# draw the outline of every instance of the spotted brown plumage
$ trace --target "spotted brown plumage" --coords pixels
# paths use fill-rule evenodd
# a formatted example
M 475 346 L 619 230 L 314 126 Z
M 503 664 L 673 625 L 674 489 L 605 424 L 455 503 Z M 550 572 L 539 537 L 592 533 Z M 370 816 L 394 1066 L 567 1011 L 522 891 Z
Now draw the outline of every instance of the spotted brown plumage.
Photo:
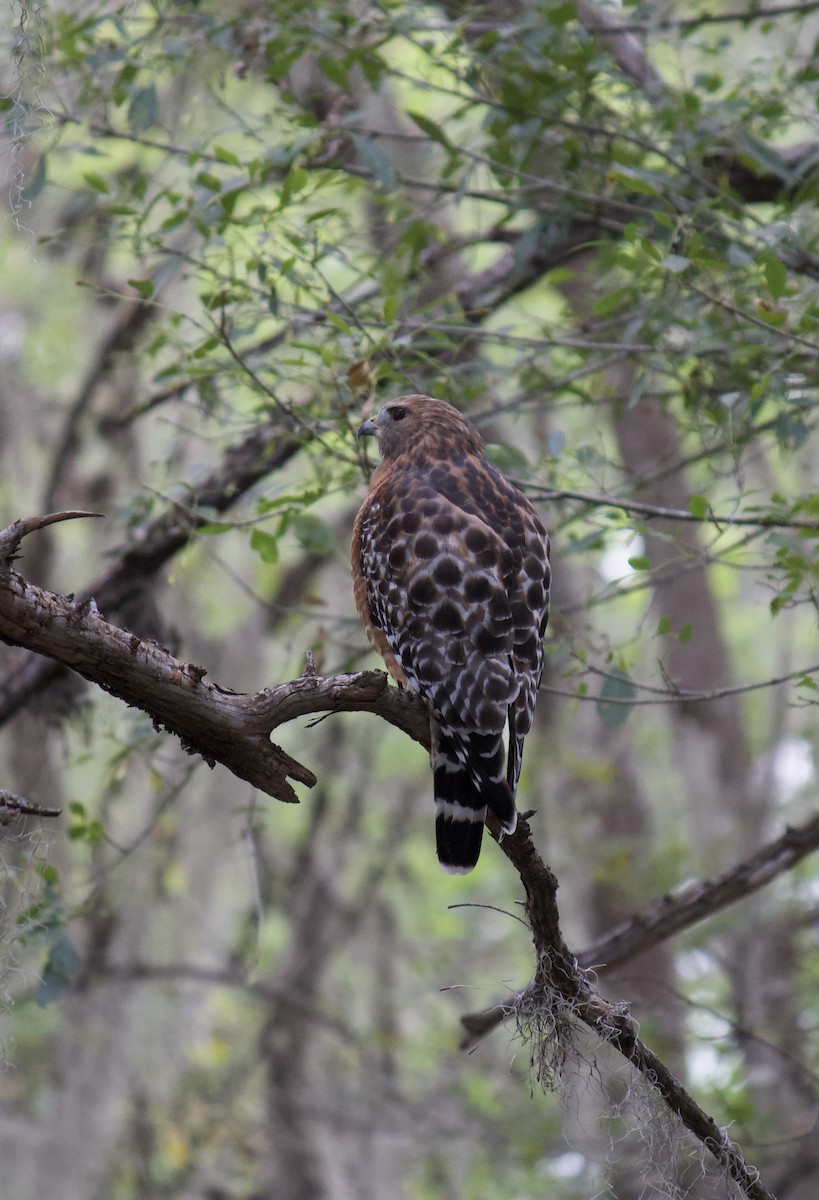
M 487 807 L 507 833 L 516 829 L 515 793 L 520 772 L 523 741 L 531 726 L 543 662 L 543 635 L 548 615 L 550 573 L 548 536 L 537 514 L 525 496 L 485 459 L 477 430 L 451 405 L 428 396 L 410 395 L 386 403 L 358 432 L 376 436 L 382 456 L 354 525 L 352 561 L 356 606 L 369 636 L 394 678 L 426 699 L 430 712 L 438 858 L 447 870 L 463 874 L 478 861 Z

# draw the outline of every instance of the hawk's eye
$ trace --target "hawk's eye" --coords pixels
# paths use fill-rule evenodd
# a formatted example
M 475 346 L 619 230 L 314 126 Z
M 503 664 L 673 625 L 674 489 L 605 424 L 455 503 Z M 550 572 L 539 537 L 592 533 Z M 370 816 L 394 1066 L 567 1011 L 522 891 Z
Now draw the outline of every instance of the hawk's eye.
M 405 418 L 408 410 L 402 406 L 398 406 L 390 409 L 390 415 L 394 421 L 399 421 Z

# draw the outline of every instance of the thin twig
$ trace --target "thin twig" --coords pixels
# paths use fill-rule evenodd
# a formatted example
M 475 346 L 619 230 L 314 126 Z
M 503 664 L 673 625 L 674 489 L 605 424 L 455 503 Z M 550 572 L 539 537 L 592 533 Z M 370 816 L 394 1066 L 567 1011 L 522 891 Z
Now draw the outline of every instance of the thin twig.
M 676 32 L 695 30 L 705 25 L 714 24 L 736 23 L 749 24 L 763 20 L 775 20 L 780 17 L 794 15 L 810 15 L 819 9 L 818 0 L 809 0 L 804 2 L 773 6 L 762 5 L 740 10 L 733 10 L 723 13 L 703 13 L 695 17 L 681 19 L 669 18 L 659 18 L 643 21 L 620 21 L 619 28 L 621 32 L 649 34 L 655 32 L 672 30 Z M 591 33 L 599 31 L 592 25 L 588 25 L 586 30 Z
M 652 518 L 729 527 L 741 525 L 762 528 L 793 528 L 819 533 L 819 521 L 800 521 L 770 513 L 751 516 L 744 514 L 715 513 L 711 511 L 701 516 L 684 509 L 676 509 L 599 494 L 563 489 L 549 489 L 518 480 L 517 485 L 529 495 L 546 502 L 562 499 L 577 500 L 589 507 L 609 507 Z
M 794 671 L 785 675 L 749 684 L 731 686 L 704 691 L 682 690 L 673 692 L 628 680 L 613 673 L 608 673 L 592 667 L 586 668 L 591 672 L 613 679 L 619 679 L 639 689 L 656 693 L 649 698 L 628 698 L 612 696 L 585 694 L 541 684 L 540 690 L 550 694 L 585 702 L 628 706 L 637 706 L 687 703 L 717 700 L 727 696 L 737 695 L 781 685 L 803 677 L 819 673 L 819 663 L 810 667 Z
M 27 800 L 4 789 L 0 789 L 0 824 L 4 823 L 9 815 L 30 815 L 47 818 L 54 818 L 59 816 L 62 810 L 41 805 Z

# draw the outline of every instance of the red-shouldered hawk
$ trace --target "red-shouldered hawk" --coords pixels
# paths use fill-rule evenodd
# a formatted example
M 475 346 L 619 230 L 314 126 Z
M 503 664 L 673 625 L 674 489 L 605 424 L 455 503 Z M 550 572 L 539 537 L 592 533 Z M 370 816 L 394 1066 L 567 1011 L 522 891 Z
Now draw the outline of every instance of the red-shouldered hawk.
M 430 709 L 438 858 L 447 871 L 469 872 L 478 861 L 487 807 L 509 834 L 516 829 L 515 793 L 520 772 L 523 741 L 531 726 L 543 664 L 543 635 L 548 615 L 550 574 L 548 536 L 529 500 L 485 459 L 478 431 L 453 407 L 442 400 L 412 394 L 387 402 L 358 432 L 376 436 L 382 456 L 354 525 L 352 560 L 356 605 L 368 634 L 396 681 L 423 696 Z M 508 752 L 502 738 L 508 725 Z

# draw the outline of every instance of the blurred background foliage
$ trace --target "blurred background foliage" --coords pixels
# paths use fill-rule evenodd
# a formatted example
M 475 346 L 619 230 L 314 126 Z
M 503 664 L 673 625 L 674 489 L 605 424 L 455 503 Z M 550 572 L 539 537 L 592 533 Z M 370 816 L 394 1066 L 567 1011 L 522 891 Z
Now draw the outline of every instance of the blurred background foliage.
M 657 895 L 730 867 L 810 813 L 816 794 L 819 268 L 816 5 L 709 7 L 666 0 L 594 8 L 590 0 L 432 4 L 261 0 L 18 0 L 3 18 L 2 109 L 6 218 L 0 231 L 0 497 L 4 522 L 62 507 L 102 510 L 107 521 L 59 527 L 27 541 L 22 570 L 45 586 L 71 593 L 129 567 L 105 615 L 206 668 L 212 681 L 247 692 L 300 675 L 308 650 L 325 673 L 375 665 L 354 613 L 347 561 L 350 527 L 370 466 L 354 435 L 363 414 L 386 397 L 419 390 L 451 400 L 478 422 L 492 458 L 540 504 L 554 541 L 555 599 L 543 693 L 524 763 L 519 801 L 559 879 L 565 936 L 578 951 Z M 64 812 L 58 824 L 12 819 L 2 826 L 4 1060 L 0 1106 L 4 1200 L 445 1198 L 723 1196 L 731 1190 L 600 1047 L 586 1046 L 542 1095 L 511 1024 L 463 1055 L 457 1019 L 522 989 L 533 971 L 516 878 L 491 845 L 470 878 L 446 878 L 434 860 L 428 765 L 421 749 L 371 715 L 348 715 L 286 727 L 276 737 L 320 777 L 298 807 L 284 807 L 186 755 L 145 716 L 4 648 L 0 692 L 2 786 Z M 630 1001 L 645 1033 L 785 1200 L 813 1200 L 818 1188 L 816 865 L 809 859 L 765 890 L 613 971 L 598 971 L 605 995 Z

